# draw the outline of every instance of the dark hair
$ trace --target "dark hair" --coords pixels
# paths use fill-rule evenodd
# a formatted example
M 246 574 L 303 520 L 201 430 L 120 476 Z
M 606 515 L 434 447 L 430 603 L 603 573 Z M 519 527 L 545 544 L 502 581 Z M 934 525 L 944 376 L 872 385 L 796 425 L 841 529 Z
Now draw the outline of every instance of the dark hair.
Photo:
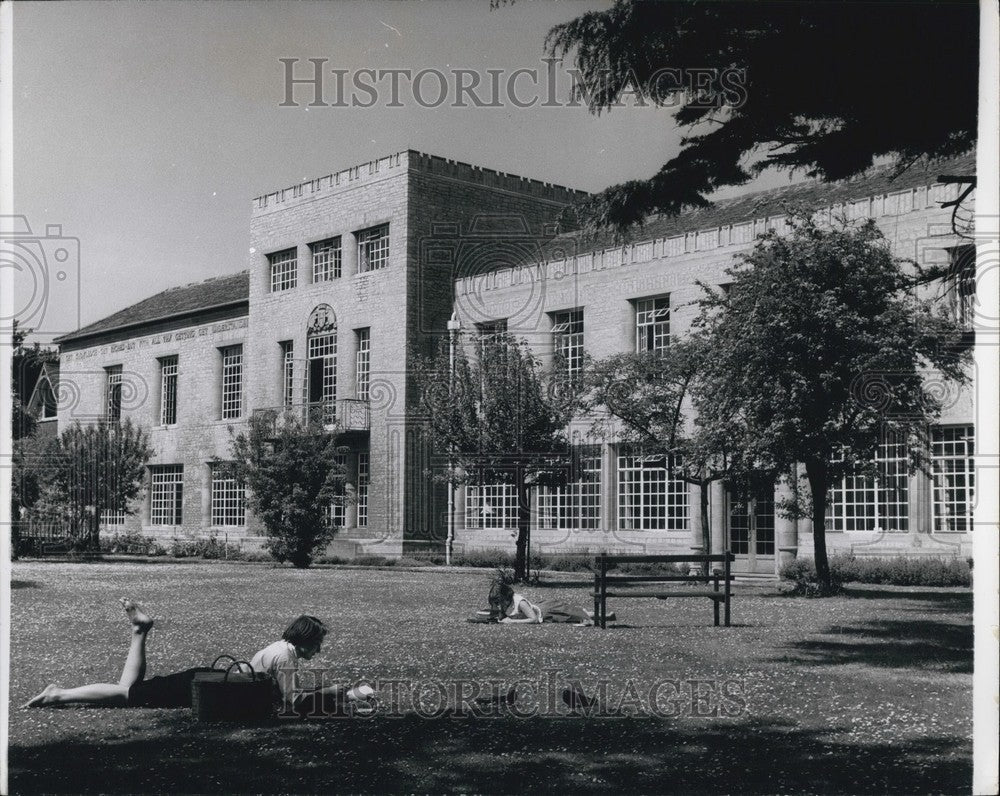
M 283 639 L 297 647 L 305 647 L 312 646 L 321 642 L 327 633 L 327 629 L 323 622 L 315 616 L 307 615 L 299 615 L 285 630 L 282 636 Z
M 513 578 L 512 574 L 500 568 L 492 580 L 488 599 L 492 618 L 499 619 L 505 615 L 513 602 L 514 591 L 512 586 Z

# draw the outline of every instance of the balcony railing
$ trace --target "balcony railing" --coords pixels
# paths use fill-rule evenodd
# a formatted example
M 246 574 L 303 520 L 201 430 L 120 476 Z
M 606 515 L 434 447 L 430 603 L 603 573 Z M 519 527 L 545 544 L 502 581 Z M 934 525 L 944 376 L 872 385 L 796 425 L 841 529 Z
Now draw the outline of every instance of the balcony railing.
M 336 429 L 343 431 L 369 431 L 370 424 L 369 401 L 359 399 L 339 399 L 333 402 L 325 402 L 293 404 L 286 406 L 255 409 L 253 413 L 254 418 L 267 418 L 272 424 L 272 429 L 276 431 L 286 422 L 297 422 L 311 429 L 330 431 Z

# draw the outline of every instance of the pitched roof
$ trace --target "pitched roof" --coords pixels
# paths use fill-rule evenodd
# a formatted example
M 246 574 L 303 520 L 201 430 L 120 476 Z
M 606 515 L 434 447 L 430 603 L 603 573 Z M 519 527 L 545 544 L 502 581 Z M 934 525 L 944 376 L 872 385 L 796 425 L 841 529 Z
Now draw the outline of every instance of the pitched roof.
M 875 168 L 865 174 L 851 179 L 835 182 L 810 181 L 742 195 L 716 202 L 712 206 L 682 213 L 678 216 L 662 216 L 653 218 L 626 236 L 625 243 L 652 240 L 786 213 L 789 206 L 801 206 L 808 209 L 816 209 L 866 197 L 901 191 L 935 183 L 939 175 L 976 175 L 976 154 L 973 150 L 960 156 L 916 164 L 897 175 L 893 165 Z M 623 241 L 615 241 L 611 233 L 591 237 L 579 232 L 569 232 L 552 239 L 544 249 L 558 259 L 563 257 L 554 252 L 567 250 L 583 253 L 620 245 Z
M 216 277 L 200 282 L 170 288 L 97 321 L 56 339 L 56 343 L 63 343 L 103 333 L 185 315 L 189 315 L 215 308 L 249 301 L 249 271 L 242 271 L 235 274 Z

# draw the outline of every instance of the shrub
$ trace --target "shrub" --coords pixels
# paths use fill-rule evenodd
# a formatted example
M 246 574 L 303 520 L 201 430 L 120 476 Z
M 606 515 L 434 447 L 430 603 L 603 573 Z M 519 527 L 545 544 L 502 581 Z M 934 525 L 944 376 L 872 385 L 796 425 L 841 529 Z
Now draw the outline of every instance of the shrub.
M 189 557 L 193 558 L 242 560 L 243 556 L 240 546 L 219 541 L 217 537 L 212 536 L 207 538 L 185 539 L 174 539 L 171 544 L 170 553 L 173 557 L 184 558 Z
M 830 561 L 831 577 L 835 584 L 847 582 L 888 585 L 939 586 L 971 586 L 971 566 L 969 560 L 962 558 L 909 558 L 900 556 L 888 558 L 866 558 L 847 555 L 831 557 Z M 805 593 L 816 584 L 815 566 L 811 559 L 796 559 L 783 567 L 780 574 L 782 579 L 795 584 L 794 593 Z
M 148 536 L 137 530 L 132 530 L 120 533 L 116 533 L 110 538 L 100 538 L 100 551 L 104 553 L 149 556 L 161 556 L 166 554 L 166 548 L 155 539 Z

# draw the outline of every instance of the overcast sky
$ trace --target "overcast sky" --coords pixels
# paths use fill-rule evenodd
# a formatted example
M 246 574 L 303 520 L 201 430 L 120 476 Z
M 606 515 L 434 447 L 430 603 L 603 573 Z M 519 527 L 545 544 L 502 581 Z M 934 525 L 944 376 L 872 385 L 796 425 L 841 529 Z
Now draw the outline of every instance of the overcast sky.
M 31 323 L 42 331 L 65 332 L 77 327 L 75 296 L 80 295 L 79 324 L 87 324 L 165 288 L 246 268 L 251 198 L 265 192 L 409 148 L 591 191 L 628 179 L 649 176 L 676 152 L 680 136 L 667 109 L 622 107 L 597 118 L 581 107 L 463 107 L 422 107 L 404 85 L 395 108 L 384 90 L 373 107 L 308 107 L 312 89 L 295 89 L 301 107 L 280 107 L 285 93 L 283 58 L 295 58 L 297 77 L 311 74 L 310 58 L 325 58 L 327 70 L 396 69 L 474 70 L 484 76 L 479 95 L 489 102 L 487 70 L 502 70 L 506 81 L 517 68 L 543 69 L 543 38 L 549 28 L 602 3 L 518 3 L 491 11 L 488 2 L 431 2 L 420 3 L 135 3 L 14 3 L 14 206 L 40 237 L 50 224 L 62 225 L 62 235 L 80 240 L 80 271 L 52 284 L 45 319 Z M 543 87 L 534 92 L 526 76 L 514 84 L 518 99 L 545 98 Z M 433 76 L 420 83 L 422 99 L 433 104 L 439 90 Z M 752 187 L 787 183 L 787 175 L 770 175 Z M 336 84 L 328 77 L 323 100 L 336 101 Z M 568 78 L 560 72 L 559 98 L 568 94 Z M 24 281 L 18 283 L 20 305 L 27 295 Z M 54 244 L 46 243 L 50 263 Z

